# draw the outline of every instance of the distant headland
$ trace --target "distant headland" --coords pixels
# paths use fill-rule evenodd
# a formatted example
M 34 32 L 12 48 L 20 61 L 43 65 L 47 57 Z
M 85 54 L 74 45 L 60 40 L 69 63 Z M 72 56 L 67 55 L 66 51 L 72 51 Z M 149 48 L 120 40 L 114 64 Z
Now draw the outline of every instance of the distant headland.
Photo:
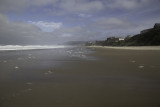
M 112 37 L 108 37 L 106 40 L 102 41 L 88 42 L 84 45 L 89 46 L 94 46 L 92 45 L 97 46 L 159 46 L 160 44 L 160 23 L 156 23 L 153 28 L 147 29 L 141 31 L 140 34 L 139 34 L 132 36 L 129 35 L 124 38 L 114 37 L 114 36 Z

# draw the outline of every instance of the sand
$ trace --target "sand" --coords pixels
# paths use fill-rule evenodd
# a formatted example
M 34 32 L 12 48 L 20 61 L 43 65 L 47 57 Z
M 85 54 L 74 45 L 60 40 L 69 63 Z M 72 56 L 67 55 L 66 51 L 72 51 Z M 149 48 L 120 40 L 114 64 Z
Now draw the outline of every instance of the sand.
M 34 52 L 27 52 L 31 58 L 41 52 L 41 54 L 34 59 L 30 59 L 24 61 L 13 61 L 13 58 L 9 58 L 10 60 L 2 61 L 0 65 L 1 69 L 0 73 L 1 73 L 0 79 L 1 87 L 0 93 L 1 97 L 0 103 L 0 107 L 159 107 L 160 105 L 160 51 L 156 50 L 135 50 L 100 48 L 90 47 L 86 49 L 82 47 L 71 49 L 66 49 L 65 51 L 70 54 L 67 56 L 57 54 L 57 52 L 46 52 L 47 50 L 42 52 L 40 51 L 36 53 Z M 75 53 L 82 53 L 87 50 L 91 50 L 93 53 L 81 55 L 81 58 L 75 57 Z M 6 63 L 10 64 L 9 65 L 9 71 L 7 67 Z M 21 60 L 24 58 L 21 53 Z M 72 53 L 75 49 L 74 55 L 72 56 Z M 3 70 L 7 72 L 3 72 Z
M 134 50 L 160 50 L 160 46 L 123 46 L 119 47 L 115 46 L 90 46 L 88 47 L 98 48 L 102 48 L 115 49 L 121 49 Z

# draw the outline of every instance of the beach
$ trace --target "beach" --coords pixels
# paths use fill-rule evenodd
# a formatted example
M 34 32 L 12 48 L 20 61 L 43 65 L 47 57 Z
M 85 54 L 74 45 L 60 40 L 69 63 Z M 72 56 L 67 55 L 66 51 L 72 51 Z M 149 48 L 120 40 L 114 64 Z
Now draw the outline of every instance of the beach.
M 115 49 L 121 49 L 134 50 L 160 50 L 160 46 L 90 46 L 88 47 L 98 48 L 102 48 Z
M 72 48 L 52 49 L 44 50 L 6 51 L 0 52 L 0 107 L 160 107 L 160 51 L 156 48 L 155 50 L 147 48 L 143 49 L 117 49 L 102 47 L 70 47 Z

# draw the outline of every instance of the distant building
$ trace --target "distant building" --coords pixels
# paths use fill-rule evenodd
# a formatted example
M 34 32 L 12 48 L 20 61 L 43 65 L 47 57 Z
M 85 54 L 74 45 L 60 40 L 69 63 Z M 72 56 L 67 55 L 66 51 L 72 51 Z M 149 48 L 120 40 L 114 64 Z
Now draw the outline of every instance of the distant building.
M 119 38 L 113 37 L 109 37 L 108 39 L 107 37 L 107 42 L 111 43 L 114 42 L 124 41 L 124 38 Z
M 118 38 L 118 41 L 124 41 L 124 38 Z

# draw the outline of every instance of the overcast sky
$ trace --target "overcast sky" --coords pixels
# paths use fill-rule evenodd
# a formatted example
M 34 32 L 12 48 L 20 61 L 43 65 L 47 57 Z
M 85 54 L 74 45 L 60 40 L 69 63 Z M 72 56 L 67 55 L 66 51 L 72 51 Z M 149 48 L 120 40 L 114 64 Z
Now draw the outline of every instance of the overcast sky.
M 154 23 L 160 23 L 160 0 L 0 0 L 0 45 L 48 45 L 60 43 L 68 41 L 79 40 L 77 41 L 84 40 L 101 40 L 105 39 L 110 36 L 116 36 L 123 37 L 127 35 L 133 35 L 138 33 L 144 29 L 153 27 Z

